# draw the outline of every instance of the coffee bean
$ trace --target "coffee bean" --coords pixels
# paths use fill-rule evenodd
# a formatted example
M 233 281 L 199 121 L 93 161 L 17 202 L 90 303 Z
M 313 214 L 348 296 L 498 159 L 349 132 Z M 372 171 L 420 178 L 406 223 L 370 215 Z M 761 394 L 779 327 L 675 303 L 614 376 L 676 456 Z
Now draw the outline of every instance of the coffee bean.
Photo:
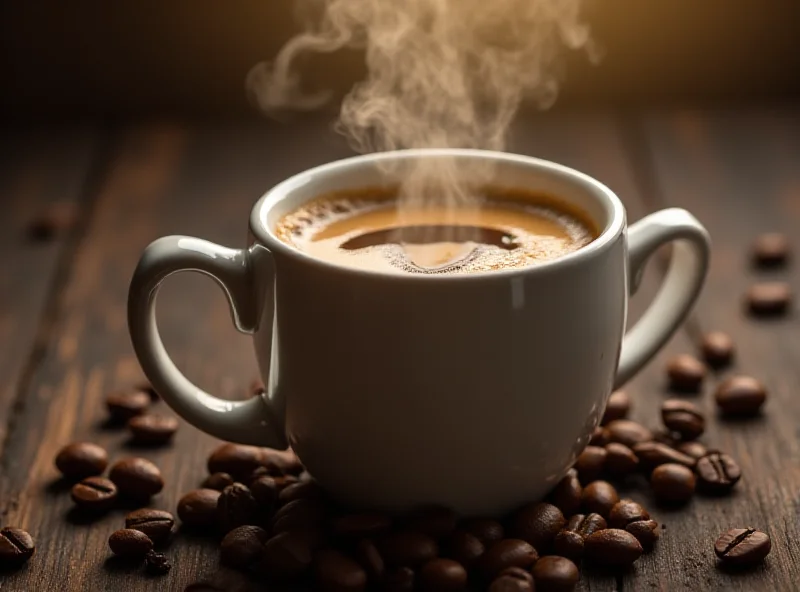
M 504 538 L 504 529 L 501 523 L 493 519 L 487 518 L 470 518 L 463 521 L 461 525 L 461 529 L 475 536 L 485 545 L 489 545 Z
M 272 531 L 274 535 L 281 532 L 303 529 L 309 529 L 319 527 L 325 520 L 327 516 L 327 508 L 324 502 L 314 499 L 299 499 L 288 503 L 280 508 L 274 515 L 272 525 Z
M 203 482 L 201 486 L 203 488 L 220 491 L 224 490 L 228 486 L 234 483 L 233 478 L 228 473 L 220 472 L 208 476 Z
M 293 501 L 297 499 L 306 498 L 322 499 L 326 497 L 326 494 L 316 481 L 300 482 L 290 484 L 281 490 L 278 496 L 279 503 L 284 504 Z
M 124 557 L 144 557 L 153 547 L 153 541 L 141 531 L 127 528 L 118 530 L 111 534 L 108 540 L 109 546 L 114 554 Z
M 705 420 L 703 414 L 697 406 L 690 402 L 677 399 L 669 399 L 663 402 L 661 409 L 661 414 L 664 424 L 671 432 L 679 434 L 682 440 L 693 440 L 699 437 L 704 432 L 705 426 Z
M 637 539 L 627 531 L 618 529 L 605 529 L 588 536 L 585 540 L 585 556 L 587 560 L 598 565 L 607 567 L 624 568 L 635 562 L 643 552 L 643 548 Z
M 790 306 L 792 298 L 791 288 L 787 283 L 775 281 L 758 283 L 751 286 L 746 293 L 746 303 L 749 311 L 752 315 L 764 317 L 771 316 L 777 316 L 785 314 Z
M 577 471 L 574 468 L 569 470 L 552 491 L 550 497 L 554 505 L 559 508 L 564 516 L 569 516 L 576 513 L 580 508 L 582 488 L 579 480 Z
M 677 434 L 665 429 L 660 429 L 653 432 L 653 441 L 667 445 L 671 448 L 675 448 L 681 441 L 680 436 Z M 641 444 L 648 444 L 645 442 Z
M 482 556 L 485 551 L 485 544 L 477 537 L 471 533 L 464 530 L 458 530 L 452 536 L 448 542 L 446 555 L 452 558 L 465 566 L 470 567 Z
M 289 580 L 299 577 L 311 567 L 314 552 L 319 544 L 319 539 L 317 535 L 308 531 L 296 531 L 279 533 L 268 540 L 264 546 L 257 568 L 260 573 L 273 580 Z
M 695 468 L 697 476 L 699 489 L 706 493 L 717 494 L 723 494 L 729 492 L 741 478 L 741 470 L 736 462 L 729 455 L 716 451 L 711 451 L 705 456 L 699 459 Z
M 142 380 L 137 383 L 135 390 L 146 392 L 150 397 L 152 402 L 156 402 L 160 400 L 160 397 L 158 393 L 150 382 L 146 380 Z
M 538 554 L 535 548 L 525 541 L 518 539 L 504 539 L 491 545 L 486 551 L 478 562 L 478 567 L 488 582 L 504 570 L 510 567 L 528 568 L 538 560 Z
M 106 405 L 111 421 L 118 423 L 125 423 L 132 418 L 145 412 L 152 402 L 149 394 L 142 391 L 133 391 L 135 392 L 113 393 L 107 396 L 106 401 Z
M 274 476 L 273 478 L 278 491 L 279 492 L 291 485 L 299 482 L 298 476 L 290 475 L 281 475 L 279 476 Z
M 701 349 L 702 355 L 706 363 L 710 366 L 718 369 L 730 365 L 735 355 L 735 347 L 732 338 L 727 334 L 719 331 L 715 331 L 704 334 L 701 344 Z
M 626 392 L 622 391 L 615 391 L 609 396 L 601 423 L 601 425 L 605 425 L 613 421 L 627 418 L 631 405 L 630 398 Z
M 695 488 L 695 477 L 693 471 L 682 464 L 669 463 L 661 465 L 654 469 L 650 480 L 654 495 L 656 499 L 662 502 L 677 503 L 683 503 L 689 500 L 693 495 Z
M 630 448 L 639 443 L 652 440 L 653 436 L 652 431 L 637 422 L 622 419 L 613 421 L 606 426 L 609 432 L 611 442 L 615 442 L 620 443 Z
M 654 520 L 648 519 L 632 522 L 626 525 L 625 530 L 635 536 L 642 546 L 644 551 L 646 552 L 651 550 L 659 536 L 658 523 Z
M 411 568 L 405 567 L 401 567 L 390 570 L 386 573 L 382 581 L 380 589 L 384 592 L 412 592 L 415 588 L 415 573 Z
M 17 568 L 28 561 L 35 552 L 35 541 L 27 531 L 13 527 L 5 527 L 0 532 L 0 569 L 6 569 Z
M 579 572 L 577 567 L 573 562 L 566 558 L 557 556 L 544 556 L 539 559 L 531 570 L 535 583 L 536 592 L 571 592 L 577 584 L 579 576 Z
M 165 554 L 149 551 L 145 557 L 145 568 L 147 572 L 152 575 L 166 575 L 171 570 L 172 566 Z
M 623 499 L 613 506 L 609 514 L 608 524 L 611 528 L 624 529 L 630 523 L 642 520 L 648 520 L 650 517 L 648 511 L 638 503 L 627 499 Z
M 366 537 L 370 537 L 381 534 L 389 530 L 392 524 L 392 518 L 383 512 L 366 512 L 346 514 L 334 518 L 331 525 L 331 531 L 336 536 L 356 539 Z
M 585 538 L 595 532 L 606 529 L 608 527 L 605 518 L 601 515 L 597 513 L 591 513 L 587 515 L 579 515 L 573 516 L 567 526 Z
M 373 541 L 366 539 L 362 539 L 357 545 L 355 551 L 356 558 L 364 569 L 371 581 L 376 582 L 380 580 L 384 574 L 385 566 L 383 559 Z
M 788 238 L 784 234 L 776 232 L 769 232 L 759 235 L 754 241 L 752 247 L 752 258 L 755 265 L 762 268 L 783 266 L 786 263 L 790 255 L 791 250 Z
M 206 527 L 215 526 L 217 519 L 217 505 L 221 492 L 210 489 L 197 489 L 187 493 L 178 501 L 177 512 L 178 516 L 185 526 L 192 527 Z
M 110 468 L 109 477 L 116 485 L 121 495 L 137 499 L 146 499 L 158 493 L 163 489 L 164 483 L 159 468 L 147 459 L 136 457 L 130 457 L 118 461 Z
M 588 445 L 575 461 L 574 467 L 578 474 L 581 483 L 585 484 L 596 479 L 602 472 L 604 468 L 607 455 L 607 451 L 603 448 Z
M 630 448 L 622 444 L 616 442 L 612 442 L 605 446 L 607 454 L 605 468 L 608 473 L 615 476 L 623 476 L 631 474 L 637 470 L 639 463 L 639 459 Z
M 682 354 L 672 358 L 668 363 L 667 368 L 667 373 L 669 381 L 669 385 L 672 390 L 683 392 L 699 392 L 707 372 L 705 365 L 694 357 L 687 354 Z
M 141 531 L 149 537 L 154 543 L 158 543 L 167 540 L 171 534 L 175 523 L 173 515 L 166 511 L 147 508 L 143 508 L 132 512 L 127 515 L 125 519 L 125 525 L 127 529 L 133 529 Z
M 75 505 L 82 510 L 98 512 L 106 511 L 112 507 L 118 495 L 118 491 L 116 485 L 108 479 L 96 476 L 94 477 L 89 477 L 74 485 L 71 490 L 71 497 Z
M 557 555 L 565 557 L 574 561 L 580 561 L 583 554 L 584 544 L 584 540 L 582 536 L 575 532 L 570 530 L 563 530 L 554 538 L 553 550 Z
M 266 390 L 263 381 L 259 379 L 253 379 L 249 385 L 248 392 L 250 396 L 256 396 L 266 392 Z
M 676 449 L 680 452 L 692 458 L 698 459 L 704 456 L 708 453 L 706 446 L 699 442 L 695 441 L 691 441 L 687 442 L 683 442 L 678 444 Z
M 402 530 L 388 535 L 378 542 L 378 548 L 386 564 L 395 567 L 400 567 L 404 566 L 415 567 L 436 557 L 440 551 L 434 538 L 421 532 L 409 530 Z
M 239 526 L 252 525 L 258 522 L 259 507 L 249 488 L 240 483 L 234 483 L 223 490 L 218 498 L 217 507 L 217 521 L 222 533 L 226 533 Z
M 658 442 L 643 442 L 633 447 L 633 450 L 639 459 L 642 467 L 648 470 L 651 470 L 661 465 L 668 463 L 680 464 L 690 468 L 694 467 L 696 463 L 696 459 L 665 444 Z
M 767 534 L 750 527 L 751 528 L 736 528 L 723 533 L 717 540 L 714 546 L 715 553 L 721 559 L 724 564 L 740 567 L 751 566 L 762 562 L 771 550 L 771 540 Z
M 243 482 L 258 468 L 263 466 L 264 457 L 263 449 L 256 447 L 229 443 L 225 443 L 213 451 L 208 459 L 207 467 L 210 474 L 221 472 L 228 473 L 236 480 Z
M 589 445 L 594 446 L 603 447 L 610 442 L 610 435 L 608 431 L 605 427 L 599 426 L 594 429 L 589 442 Z
M 102 474 L 108 463 L 108 456 L 106 450 L 96 444 L 85 442 L 78 442 L 69 444 L 60 450 L 55 459 L 55 465 L 65 478 L 69 479 L 78 480 L 88 477 Z
M 516 512 L 511 521 L 510 532 L 512 537 L 526 541 L 536 549 L 544 551 L 549 548 L 558 532 L 565 526 L 566 520 L 560 510 L 554 505 L 547 503 L 538 503 L 526 506 Z
M 582 506 L 587 513 L 595 513 L 599 514 L 605 518 L 608 517 L 613 506 L 619 501 L 619 497 L 615 488 L 609 483 L 605 481 L 593 481 L 583 489 L 582 498 Z
M 450 559 L 442 558 L 438 558 L 429 561 L 423 565 L 419 572 L 419 587 L 424 592 L 435 592 L 456 591 L 465 590 L 468 578 L 466 569 L 459 563 Z
M 340 552 L 335 550 L 323 550 L 316 554 L 314 560 L 314 566 L 316 585 L 316 589 L 325 592 L 360 592 L 366 589 L 367 583 L 367 575 L 363 568 L 354 560 Z
M 284 450 L 279 450 L 268 448 L 261 448 L 261 455 L 262 464 L 273 472 L 273 474 L 294 475 L 296 476 L 304 471 L 304 467 L 297 456 L 291 448 Z
M 408 523 L 407 528 L 411 530 L 416 530 L 424 533 L 438 540 L 446 537 L 452 534 L 455 530 L 458 519 L 457 513 L 447 508 L 435 506 L 422 509 L 415 514 Z
M 723 414 L 733 416 L 753 416 L 758 414 L 767 397 L 766 388 L 757 380 L 748 376 L 735 376 L 726 380 L 719 385 L 715 393 L 715 401 Z
M 271 516 L 277 504 L 279 492 L 279 488 L 274 478 L 266 476 L 262 476 L 250 483 L 250 490 L 258 505 L 261 512 L 264 516 Z
M 166 444 L 172 439 L 179 426 L 178 421 L 174 417 L 151 414 L 144 414 L 131 418 L 128 422 L 128 428 L 131 433 L 133 442 L 142 445 L 149 445 L 153 446 Z
M 533 576 L 527 571 L 513 566 L 502 571 L 492 582 L 489 588 L 489 592 L 534 592 Z

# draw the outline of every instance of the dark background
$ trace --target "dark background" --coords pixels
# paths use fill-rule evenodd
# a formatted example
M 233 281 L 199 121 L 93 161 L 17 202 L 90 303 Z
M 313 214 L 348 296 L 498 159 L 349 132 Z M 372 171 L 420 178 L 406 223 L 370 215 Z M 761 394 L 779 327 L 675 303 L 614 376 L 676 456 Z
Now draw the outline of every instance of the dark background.
M 122 1 L 6 0 L 0 3 L 0 38 L 3 79 L 0 107 L 4 116 L 18 119 L 55 117 L 124 116 L 158 113 L 208 115 L 253 114 L 244 93 L 244 78 L 251 65 L 272 56 L 296 30 L 291 0 L 156 0 Z M 800 94 L 800 2 L 795 0 L 586 0 L 587 16 L 607 55 L 599 67 L 592 66 L 582 57 L 570 60 L 560 105 L 743 101 L 774 98 L 793 99 Z M 353 53 L 315 60 L 309 74 L 318 84 L 344 89 L 362 73 L 360 56 Z

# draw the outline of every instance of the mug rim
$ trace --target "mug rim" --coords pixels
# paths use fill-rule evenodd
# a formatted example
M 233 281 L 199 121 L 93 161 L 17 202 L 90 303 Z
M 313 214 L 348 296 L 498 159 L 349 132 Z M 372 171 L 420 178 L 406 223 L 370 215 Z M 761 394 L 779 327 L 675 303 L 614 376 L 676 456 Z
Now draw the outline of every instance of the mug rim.
M 250 228 L 255 238 L 272 253 L 279 253 L 299 262 L 327 271 L 383 280 L 437 282 L 467 282 L 495 278 L 500 279 L 531 274 L 543 274 L 566 267 L 571 267 L 602 253 L 613 244 L 624 230 L 626 223 L 626 211 L 619 197 L 607 186 L 591 176 L 573 168 L 540 158 L 512 153 L 477 149 L 422 148 L 390 151 L 358 155 L 337 160 L 307 169 L 288 178 L 269 189 L 253 206 L 250 217 Z M 584 185 L 595 199 L 606 201 L 611 207 L 611 218 L 597 237 L 587 245 L 555 259 L 523 267 L 456 274 L 418 274 L 395 272 L 346 266 L 315 257 L 287 244 L 278 237 L 267 222 L 269 212 L 279 202 L 310 181 L 311 177 L 329 174 L 342 169 L 358 167 L 384 160 L 397 160 L 423 158 L 434 156 L 447 156 L 467 158 L 481 158 L 501 162 L 515 163 L 568 177 Z

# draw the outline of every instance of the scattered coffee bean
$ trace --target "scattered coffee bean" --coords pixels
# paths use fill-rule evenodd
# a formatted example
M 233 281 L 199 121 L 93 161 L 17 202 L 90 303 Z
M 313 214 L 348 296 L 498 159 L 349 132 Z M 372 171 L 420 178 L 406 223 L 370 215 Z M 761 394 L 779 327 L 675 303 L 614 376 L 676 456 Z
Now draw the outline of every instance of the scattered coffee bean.
M 534 584 L 532 575 L 527 571 L 521 568 L 515 567 L 504 569 L 491 584 L 489 588 L 489 592 L 534 592 Z
M 147 459 L 136 457 L 121 459 L 113 464 L 109 473 L 109 477 L 116 485 L 121 495 L 137 499 L 147 499 L 163 490 L 164 482 L 158 467 Z
M 213 451 L 208 459 L 207 467 L 210 474 L 221 472 L 228 473 L 236 480 L 243 482 L 257 469 L 264 465 L 264 458 L 263 449 L 256 447 L 229 443 L 225 443 Z
M 152 402 L 150 395 L 142 391 L 133 391 L 135 392 L 113 393 L 107 396 L 106 401 L 106 406 L 108 410 L 111 421 L 119 423 L 125 423 L 132 418 L 145 412 Z
M 85 442 L 78 442 L 69 444 L 60 450 L 55 459 L 55 465 L 65 478 L 69 479 L 78 480 L 88 477 L 102 474 L 108 464 L 108 456 L 106 450 L 96 444 Z
M 374 543 L 368 539 L 363 539 L 357 545 L 355 551 L 356 558 L 367 573 L 368 579 L 374 582 L 380 581 L 384 573 L 385 567 L 383 559 Z
M 584 546 L 584 540 L 582 536 L 575 532 L 570 530 L 563 530 L 554 538 L 553 551 L 558 555 L 570 559 L 577 562 L 582 558 Z
M 637 539 L 630 533 L 624 530 L 614 529 L 606 529 L 594 533 L 585 539 L 585 556 L 587 560 L 600 566 L 624 568 L 635 562 L 643 552 L 643 548 Z
M 292 449 L 279 450 L 268 448 L 261 448 L 261 459 L 263 466 L 270 470 L 271 474 L 280 475 L 292 475 L 296 476 L 304 471 L 304 467 Z
M 222 491 L 228 486 L 233 484 L 234 482 L 233 478 L 228 474 L 223 472 L 219 472 L 208 476 L 203 482 L 201 486 L 202 488 L 211 489 Z
M 319 527 L 325 521 L 328 512 L 325 503 L 320 500 L 312 499 L 299 499 L 288 503 L 280 508 L 274 515 L 272 525 L 272 533 L 276 534 L 281 532 L 302 529 L 311 529 Z
M 283 504 L 299 499 L 304 498 L 325 499 L 326 495 L 324 491 L 315 480 L 306 482 L 299 482 L 290 484 L 281 490 L 278 497 L 280 503 Z
M 669 399 L 663 402 L 661 409 L 661 414 L 664 424 L 671 432 L 679 434 L 682 440 L 693 440 L 699 437 L 704 432 L 705 426 L 705 420 L 703 415 L 699 408 L 691 402 L 678 399 Z
M 606 449 L 595 446 L 587 446 L 575 461 L 574 467 L 578 474 L 581 483 L 585 484 L 594 480 L 601 475 L 604 468 L 607 455 Z
M 553 504 L 560 509 L 564 516 L 571 516 L 579 511 L 581 498 L 582 488 L 579 480 L 577 471 L 572 467 L 556 486 L 551 493 L 551 499 Z
M 776 232 L 768 232 L 758 236 L 753 243 L 752 248 L 752 258 L 755 265 L 762 268 L 783 266 L 787 261 L 791 250 L 788 238 L 784 234 Z
M 474 535 L 485 545 L 489 545 L 504 538 L 505 533 L 502 524 L 494 519 L 484 518 L 471 518 L 463 521 L 461 525 L 461 529 Z
M 792 299 L 791 288 L 786 282 L 773 281 L 754 284 L 748 290 L 746 294 L 746 303 L 750 313 L 755 316 L 765 317 L 770 316 L 777 316 L 785 314 L 789 308 Z
M 601 423 L 601 425 L 606 425 L 612 421 L 627 418 L 631 405 L 630 398 L 626 392 L 622 391 L 615 391 L 609 396 Z
M 536 549 L 544 551 L 550 547 L 555 537 L 566 524 L 566 520 L 560 510 L 554 505 L 547 503 L 529 504 L 516 512 L 511 521 L 510 533 L 512 537 L 526 541 Z
M 589 445 L 594 446 L 603 447 L 610 442 L 610 435 L 608 431 L 605 427 L 599 426 L 594 429 L 589 442 Z
M 257 565 L 257 570 L 266 577 L 273 580 L 291 580 L 308 571 L 311 566 L 314 552 L 319 543 L 319 539 L 316 534 L 308 531 L 281 532 L 268 540 L 264 546 L 260 559 Z
M 378 542 L 378 547 L 381 555 L 387 565 L 395 567 L 407 566 L 415 567 L 437 557 L 439 552 L 438 546 L 434 538 L 419 531 L 403 530 L 389 534 Z
M 106 511 L 112 507 L 118 495 L 118 491 L 116 486 L 113 482 L 106 478 L 94 476 L 95 477 L 89 477 L 74 485 L 71 490 L 71 497 L 75 505 L 82 510 L 86 511 L 99 512 Z
M 259 509 L 256 501 L 249 488 L 241 483 L 235 483 L 222 490 L 217 503 L 218 524 L 222 532 L 226 533 L 239 526 L 256 524 L 259 513 Z
M 538 553 L 528 542 L 518 539 L 504 539 L 495 543 L 489 547 L 478 562 L 478 568 L 489 582 L 504 570 L 510 567 L 528 568 L 538 560 Z
M 6 569 L 17 568 L 28 561 L 35 552 L 35 541 L 27 531 L 13 527 L 7 527 L 0 530 L 0 569 Z
M 676 503 L 683 503 L 689 500 L 693 495 L 695 488 L 695 476 L 691 469 L 683 465 L 674 463 L 667 463 L 656 467 L 651 475 L 651 485 L 655 498 L 661 502 Z
M 623 499 L 613 506 L 609 514 L 608 524 L 611 528 L 624 529 L 630 523 L 642 520 L 648 520 L 650 517 L 648 511 L 638 503 L 627 499 Z
M 702 355 L 706 363 L 710 366 L 718 369 L 730 365 L 734 357 L 735 351 L 735 347 L 732 338 L 727 334 L 719 331 L 715 331 L 704 334 L 701 344 L 701 349 Z
M 635 536 L 642 546 L 644 551 L 646 552 L 651 550 L 659 536 L 658 523 L 654 520 L 650 519 L 646 519 L 629 523 L 625 526 L 625 530 Z
M 412 592 L 415 588 L 415 573 L 410 567 L 401 567 L 390 570 L 386 573 L 382 582 L 381 589 L 384 592 Z
M 721 559 L 723 563 L 732 566 L 742 567 L 755 565 L 764 560 L 771 550 L 771 540 L 767 534 L 752 528 L 736 528 L 723 533 L 717 540 L 714 546 L 715 553 Z
M 715 402 L 723 414 L 733 416 L 753 416 L 758 414 L 767 397 L 766 388 L 757 380 L 748 376 L 735 376 L 726 380 L 719 385 L 715 393 Z
M 653 441 L 664 444 L 674 449 L 681 441 L 680 436 L 677 434 L 665 429 L 660 429 L 653 432 Z M 641 444 L 648 444 L 646 442 Z
M 284 475 L 280 476 L 274 476 L 274 481 L 279 493 L 285 488 L 291 485 L 300 482 L 297 476 L 291 475 Z
M 695 459 L 698 459 L 704 456 L 708 453 L 706 446 L 699 442 L 695 441 L 681 442 L 677 446 L 678 451 Z
M 544 556 L 537 561 L 531 570 L 535 583 L 535 588 L 537 592 L 571 592 L 577 584 L 579 577 L 579 572 L 577 566 L 573 562 L 566 558 L 558 556 Z
M 605 465 L 605 469 L 609 474 L 620 477 L 631 474 L 637 470 L 639 463 L 639 459 L 630 448 L 622 444 L 615 442 L 611 442 L 605 446 L 607 454 Z
M 450 557 L 465 566 L 470 567 L 482 556 L 485 551 L 485 544 L 476 536 L 471 533 L 464 530 L 458 530 L 452 536 L 448 542 L 447 547 L 447 556 Z
M 173 515 L 166 511 L 147 508 L 142 508 L 128 514 L 125 519 L 125 528 L 139 530 L 148 536 L 154 543 L 158 543 L 167 540 L 170 536 L 175 523 Z
M 613 421 L 606 426 L 609 432 L 611 442 L 615 442 L 620 443 L 630 448 L 639 443 L 652 440 L 654 435 L 651 430 L 636 422 L 629 420 L 622 419 Z
M 156 402 L 160 400 L 160 397 L 158 393 L 150 382 L 146 380 L 142 380 L 136 385 L 136 390 L 140 391 L 145 392 L 150 396 L 152 402 Z
M 197 489 L 187 493 L 178 501 L 177 512 L 178 516 L 185 526 L 192 527 L 209 527 L 215 525 L 217 520 L 217 505 L 221 492 L 210 489 Z
M 363 568 L 355 561 L 346 555 L 338 551 L 329 549 L 318 552 L 314 558 L 314 568 L 316 584 L 316 589 L 325 592 L 360 592 L 366 589 L 367 583 L 367 575 Z
M 332 522 L 331 527 L 331 531 L 335 536 L 347 538 L 356 539 L 367 537 L 371 537 L 382 534 L 388 531 L 393 523 L 390 516 L 383 513 L 366 511 L 366 512 L 346 514 L 335 517 Z
M 593 481 L 584 488 L 582 494 L 582 507 L 589 513 L 595 513 L 599 514 L 605 518 L 608 517 L 613 506 L 619 501 L 619 497 L 615 488 L 609 483 L 605 481 Z
M 421 509 L 412 517 L 407 525 L 408 529 L 422 532 L 438 540 L 450 536 L 454 531 L 459 518 L 454 511 L 444 507 L 434 506 Z
M 145 568 L 148 573 L 152 575 L 166 575 L 171 570 L 172 566 L 165 554 L 149 551 L 145 557 Z
M 570 524 L 575 528 L 573 530 L 585 538 L 597 531 L 606 529 L 608 527 L 605 518 L 601 515 L 597 513 L 591 513 L 587 515 L 578 515 L 571 517 Z
M 166 444 L 172 439 L 179 426 L 178 421 L 175 417 L 152 414 L 143 414 L 130 419 L 128 423 L 128 428 L 131 433 L 133 442 L 142 445 L 149 445 L 153 446 Z
M 694 357 L 687 354 L 682 354 L 672 358 L 667 365 L 667 373 L 669 381 L 669 385 L 672 390 L 683 392 L 699 392 L 707 372 L 705 365 Z
M 118 530 L 111 534 L 108 540 L 109 546 L 114 554 L 124 557 L 144 557 L 153 547 L 153 541 L 141 531 L 127 528 Z
M 257 503 L 262 514 L 269 517 L 273 512 L 277 503 L 279 492 L 279 488 L 274 478 L 267 476 L 262 476 L 250 483 L 250 490 Z
M 728 493 L 741 478 L 741 470 L 733 458 L 726 454 L 716 451 L 711 451 L 705 456 L 699 459 L 695 468 L 698 481 L 698 488 L 705 493 L 716 494 Z
M 456 591 L 465 590 L 468 578 L 466 569 L 459 563 L 450 559 L 442 558 L 438 558 L 428 561 L 419 571 L 418 579 L 420 589 L 424 592 L 437 592 Z
M 648 470 L 651 470 L 661 465 L 668 463 L 680 464 L 690 468 L 694 467 L 696 463 L 696 459 L 665 444 L 653 441 L 654 442 L 644 442 L 634 446 L 633 450 L 639 459 L 641 466 Z

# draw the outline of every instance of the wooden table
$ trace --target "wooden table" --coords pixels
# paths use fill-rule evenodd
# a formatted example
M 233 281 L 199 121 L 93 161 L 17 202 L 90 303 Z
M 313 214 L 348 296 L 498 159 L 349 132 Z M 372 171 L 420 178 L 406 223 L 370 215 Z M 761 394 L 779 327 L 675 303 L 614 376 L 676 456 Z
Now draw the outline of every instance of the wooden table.
M 29 128 L 3 131 L 0 143 L 0 475 L 0 524 L 27 528 L 37 539 L 37 554 L 18 572 L 0 574 L 0 590 L 181 590 L 197 580 L 215 583 L 220 590 L 248 590 L 253 586 L 219 565 L 214 541 L 180 535 L 168 551 L 175 568 L 159 581 L 108 559 L 107 536 L 124 522 L 120 511 L 89 524 L 72 514 L 68 490 L 52 465 L 56 450 L 72 440 L 91 440 L 109 448 L 113 457 L 139 453 L 157 462 L 169 483 L 152 505 L 173 511 L 181 493 L 197 486 L 205 475 L 205 457 L 218 442 L 183 424 L 172 447 L 140 451 L 131 448 L 124 433 L 105 428 L 103 398 L 112 389 L 129 387 L 141 377 L 126 329 L 126 294 L 132 271 L 143 248 L 158 236 L 176 233 L 201 236 L 230 246 L 244 245 L 249 207 L 265 190 L 291 173 L 350 154 L 344 143 L 327 131 L 326 121 L 314 118 L 287 125 L 246 122 L 206 123 L 160 122 Z M 625 492 L 644 502 L 666 529 L 656 550 L 623 575 L 583 574 L 580 590 L 797 590 L 800 530 L 797 513 L 800 484 L 800 396 L 800 336 L 797 315 L 774 321 L 754 321 L 742 313 L 741 297 L 749 284 L 763 277 L 786 279 L 800 291 L 800 276 L 792 270 L 762 274 L 749 269 L 747 245 L 758 232 L 776 230 L 796 236 L 800 225 L 800 110 L 767 106 L 742 109 L 678 109 L 639 113 L 575 112 L 522 121 L 515 127 L 511 150 L 559 161 L 590 173 L 613 188 L 625 200 L 631 221 L 667 205 L 687 206 L 708 228 L 714 240 L 713 262 L 705 290 L 694 313 L 665 349 L 627 388 L 635 401 L 634 418 L 655 427 L 665 391 L 663 366 L 669 354 L 694 351 L 701 332 L 722 328 L 734 336 L 740 353 L 735 367 L 710 381 L 697 401 L 710 417 L 705 442 L 733 454 L 745 473 L 733 496 L 717 499 L 698 497 L 685 509 L 664 511 L 642 492 Z M 241 399 L 256 371 L 250 343 L 232 328 L 226 303 L 211 281 L 187 273 L 167 283 L 159 303 L 161 329 L 176 363 L 204 389 Z M 771 395 L 762 418 L 734 423 L 717 418 L 710 394 L 717 380 L 733 372 L 751 373 L 767 384 Z M 745 574 L 729 574 L 717 568 L 712 546 L 717 534 L 730 527 L 753 525 L 771 535 L 774 549 L 764 565 Z M 77 224 L 46 243 L 26 239 L 26 225 L 55 202 L 76 208 Z M 663 273 L 663 264 L 653 263 L 633 304 L 633 317 L 644 308 Z

